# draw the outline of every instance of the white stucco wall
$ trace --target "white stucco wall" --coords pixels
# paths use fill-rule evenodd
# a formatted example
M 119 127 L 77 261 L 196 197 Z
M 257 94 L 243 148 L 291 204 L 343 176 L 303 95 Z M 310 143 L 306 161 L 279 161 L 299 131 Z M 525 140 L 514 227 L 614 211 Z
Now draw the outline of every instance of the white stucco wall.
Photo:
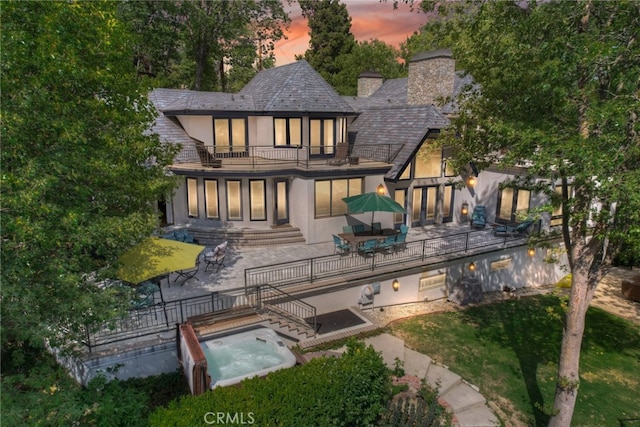
M 203 142 L 209 146 L 213 145 L 213 121 L 211 116 L 178 116 L 178 120 L 190 137 Z

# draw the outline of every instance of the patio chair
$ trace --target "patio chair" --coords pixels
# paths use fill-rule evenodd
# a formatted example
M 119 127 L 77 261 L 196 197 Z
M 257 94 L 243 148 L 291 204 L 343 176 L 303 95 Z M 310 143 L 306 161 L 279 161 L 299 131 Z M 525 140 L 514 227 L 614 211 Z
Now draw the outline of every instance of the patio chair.
M 334 247 L 335 247 L 334 254 L 336 253 L 345 254 L 350 252 L 351 246 L 337 235 L 333 235 Z
M 406 242 L 407 234 L 405 233 L 401 233 L 396 236 L 396 238 L 394 246 L 394 250 L 397 251 L 406 249 Z
M 379 243 L 378 248 L 385 251 L 386 253 L 390 253 L 395 247 L 398 235 L 393 235 L 391 236 L 387 236 L 383 242 Z
M 224 266 L 224 262 L 226 254 L 226 250 L 228 245 L 228 241 L 226 241 L 221 244 L 215 247 L 212 252 L 205 253 L 204 260 L 206 264 L 205 269 L 205 273 L 209 267 L 215 267 L 217 273 L 221 267 Z
M 365 232 L 365 228 L 364 224 L 357 224 L 353 226 L 353 230 L 354 234 L 358 234 L 359 233 L 361 234 Z
M 359 251 L 360 254 L 366 256 L 370 254 L 372 255 L 374 254 L 377 247 L 378 246 L 377 239 L 371 239 L 367 240 L 360 246 Z
M 199 281 L 200 280 L 196 276 L 199 271 L 200 259 L 199 255 L 195 263 L 195 267 L 191 269 L 182 270 L 176 271 L 177 276 L 174 280 L 175 283 L 179 278 L 183 278 L 184 279 L 180 286 L 182 286 L 189 280 L 193 278 L 194 278 Z
M 350 226 L 343 226 L 343 233 L 348 234 L 353 233 L 353 228 Z
M 528 233 L 529 228 L 533 225 L 534 221 L 533 219 L 528 219 L 519 224 L 513 225 L 502 225 L 496 226 L 493 230 L 493 234 L 497 236 L 507 236 L 516 237 L 529 234 Z
M 476 228 L 481 229 L 486 227 L 486 207 L 478 205 L 474 207 L 471 217 L 470 225 L 472 228 Z
M 409 229 L 408 225 L 402 224 L 400 226 L 400 233 L 406 235 L 408 233 Z

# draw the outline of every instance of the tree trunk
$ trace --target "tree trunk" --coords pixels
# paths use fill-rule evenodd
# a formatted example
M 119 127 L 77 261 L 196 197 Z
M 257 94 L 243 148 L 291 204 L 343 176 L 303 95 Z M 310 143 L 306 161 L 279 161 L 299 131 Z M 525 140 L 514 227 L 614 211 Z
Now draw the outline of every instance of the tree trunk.
M 582 339 L 585 326 L 585 315 L 595 292 L 599 274 L 592 271 L 591 268 L 595 254 L 594 248 L 582 241 L 574 245 L 571 256 L 574 261 L 572 272 L 572 283 L 571 292 L 564 324 L 562 345 L 558 369 L 558 375 L 553 413 L 549 422 L 549 427 L 570 427 L 578 392 L 579 382 L 579 367 Z

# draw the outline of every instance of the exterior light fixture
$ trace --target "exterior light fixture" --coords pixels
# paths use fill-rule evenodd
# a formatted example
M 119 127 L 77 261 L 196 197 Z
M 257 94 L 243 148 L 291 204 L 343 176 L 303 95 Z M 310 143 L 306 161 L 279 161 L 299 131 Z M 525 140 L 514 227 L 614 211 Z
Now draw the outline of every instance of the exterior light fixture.
M 476 270 L 476 266 L 474 262 L 471 262 L 468 267 L 469 271 L 474 272 Z
M 528 249 L 528 253 L 527 251 L 529 257 L 533 257 L 535 254 L 535 248 L 532 248 L 532 247 Z
M 379 195 L 384 196 L 386 191 L 385 192 L 385 188 L 383 184 L 379 184 L 376 191 Z
M 394 279 L 392 283 L 392 287 L 395 292 L 397 292 L 398 291 L 400 286 L 400 281 L 399 283 L 398 279 Z
M 476 185 L 476 181 L 475 177 L 471 176 L 467 178 L 467 185 L 470 187 L 474 187 Z
M 468 203 L 467 202 L 463 202 L 461 209 L 461 213 L 463 216 L 467 216 L 469 212 L 468 205 Z

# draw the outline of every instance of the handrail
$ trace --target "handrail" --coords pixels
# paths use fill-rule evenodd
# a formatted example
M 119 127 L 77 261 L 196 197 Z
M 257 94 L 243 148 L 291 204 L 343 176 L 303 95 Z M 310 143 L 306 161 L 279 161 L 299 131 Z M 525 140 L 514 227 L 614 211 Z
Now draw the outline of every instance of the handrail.
M 213 167 L 218 168 L 233 165 L 242 165 L 254 168 L 267 164 L 291 165 L 300 168 L 307 169 L 318 162 L 323 163 L 336 158 L 338 154 L 337 145 L 325 147 L 295 146 L 259 146 L 252 145 L 242 147 L 230 146 L 183 147 L 174 160 L 174 164 L 198 163 L 205 167 Z M 359 144 L 351 147 L 351 157 L 358 157 L 360 162 L 375 162 L 392 163 L 404 144 Z M 220 162 L 214 165 L 210 164 L 212 158 Z M 203 149 L 206 151 L 203 159 Z
M 316 307 L 313 306 L 301 300 L 279 288 L 268 284 L 256 286 L 258 306 L 261 309 L 265 309 L 267 304 L 278 308 L 284 310 L 286 318 L 305 327 L 311 327 L 316 333 Z M 267 288 L 269 292 L 265 293 L 263 288 Z M 292 316 L 286 316 L 286 313 L 290 314 Z
M 386 268 L 404 262 L 425 262 L 427 259 L 455 253 L 467 253 L 471 250 L 494 246 L 501 244 L 505 246 L 510 242 L 517 242 L 522 241 L 524 237 L 512 236 L 497 236 L 490 230 L 479 230 L 420 240 L 406 243 L 401 251 L 379 252 L 367 257 L 353 253 L 349 255 L 337 254 L 280 263 L 245 269 L 245 287 L 252 287 L 267 284 L 280 287 L 296 285 L 330 279 L 347 274 L 368 271 L 375 271 L 381 268 Z

